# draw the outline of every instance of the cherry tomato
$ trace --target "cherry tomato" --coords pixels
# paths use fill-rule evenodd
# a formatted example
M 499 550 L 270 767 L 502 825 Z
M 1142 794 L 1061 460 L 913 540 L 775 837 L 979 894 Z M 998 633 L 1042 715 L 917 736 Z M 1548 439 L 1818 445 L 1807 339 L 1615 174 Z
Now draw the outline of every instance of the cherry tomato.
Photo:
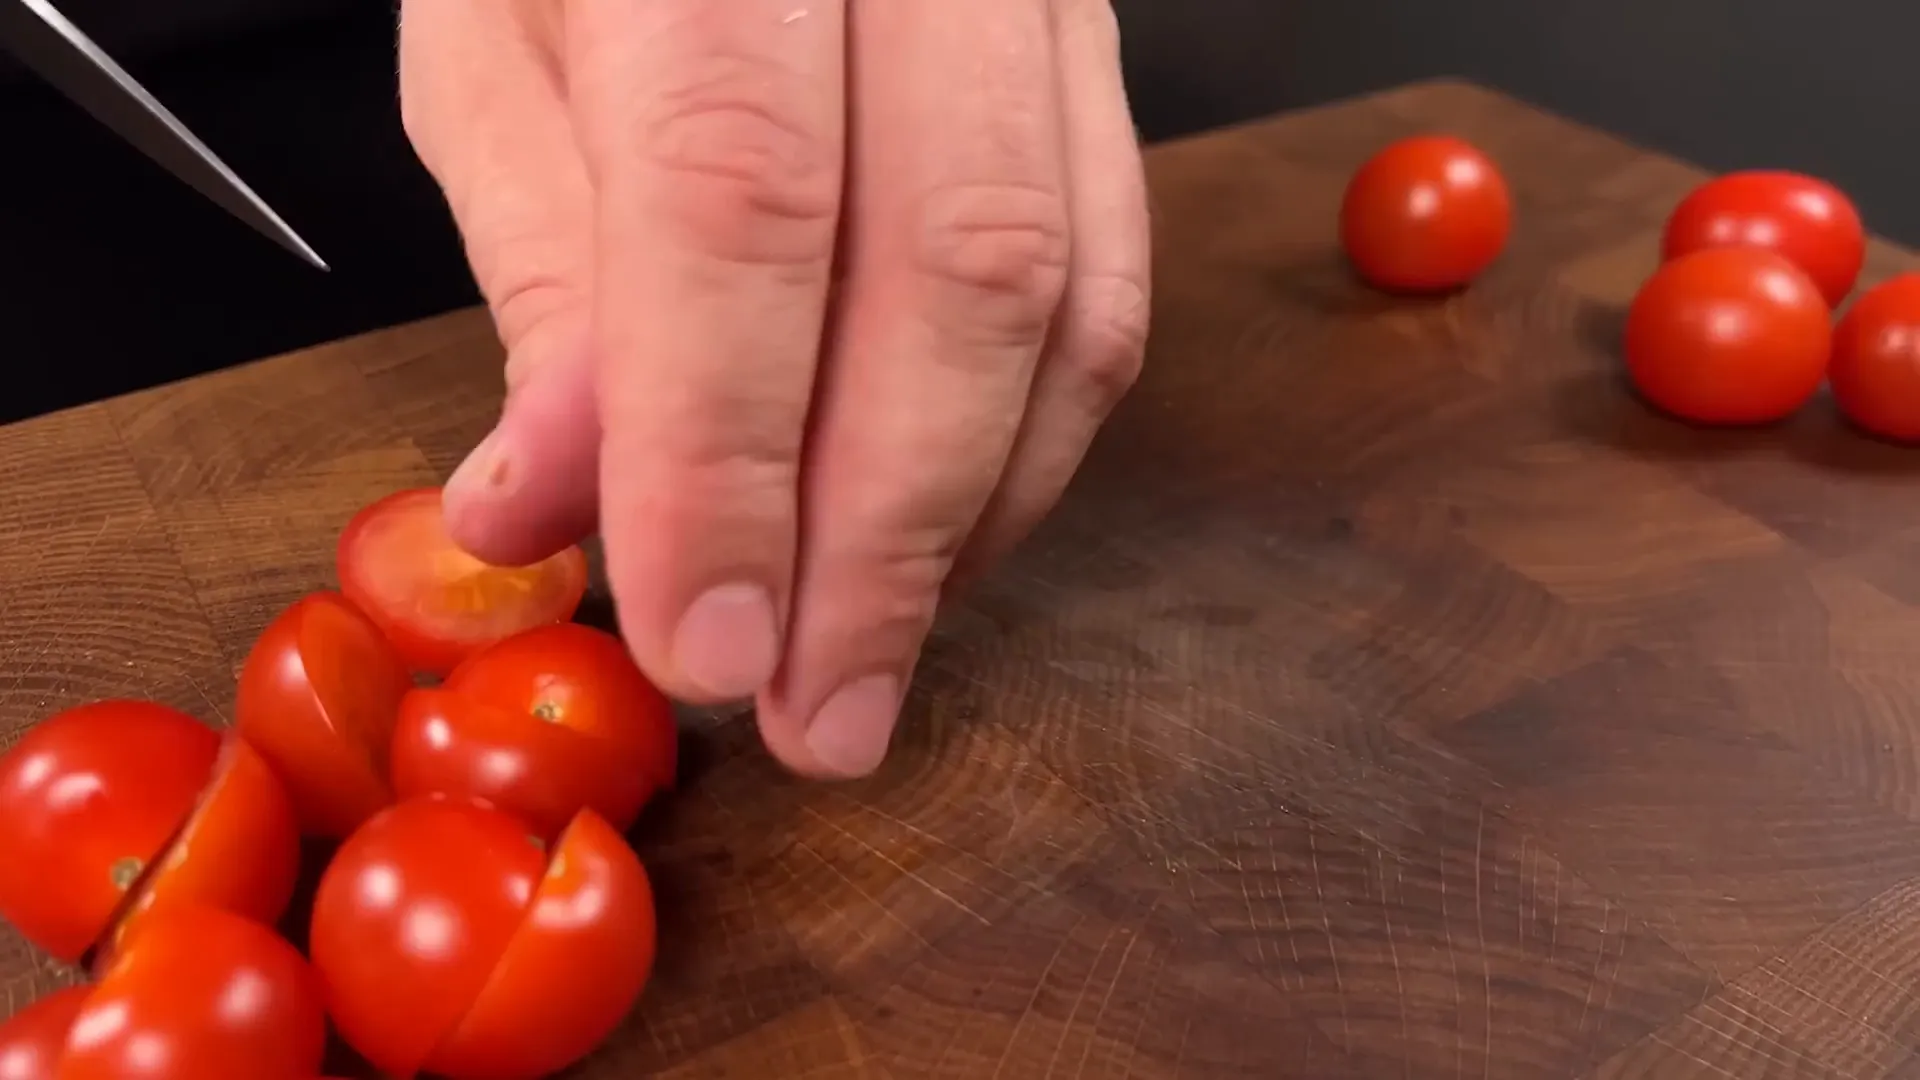
M 528 628 L 570 620 L 583 598 L 589 577 L 585 554 L 577 545 L 525 568 L 489 566 L 461 550 L 444 529 L 440 488 L 422 488 L 395 493 L 360 510 L 344 529 L 336 553 L 342 592 L 365 611 L 392 640 L 409 668 L 442 676 L 474 651 Z
M 392 752 L 392 779 L 398 796 L 446 794 L 476 797 L 517 816 L 543 838 L 556 837 L 582 808 L 591 808 L 620 830 L 628 828 L 652 794 L 673 785 L 676 769 L 677 734 L 669 700 L 645 678 L 618 637 L 590 627 L 565 622 L 527 631 L 483 649 L 456 668 L 441 687 L 415 689 L 404 702 Z
M 645 871 L 614 830 L 590 810 L 581 813 L 548 855 L 515 818 L 472 800 L 432 797 L 403 801 L 371 820 L 343 844 L 320 881 L 309 944 L 338 1029 L 347 1042 L 381 1070 L 402 1080 L 424 1071 L 458 1080 L 531 1080 L 557 1071 L 591 1051 L 627 1014 L 651 972 L 655 945 L 653 902 Z
M 1758 424 L 1779 420 L 1795 411 L 1815 393 L 1825 375 L 1831 344 L 1829 309 L 1812 281 L 1785 257 L 1760 247 L 1708 248 L 1665 263 L 1645 282 L 1630 306 L 1625 331 L 1625 357 L 1630 377 L 1641 394 L 1656 407 L 1685 420 L 1714 425 Z
M 1457 138 L 1427 134 L 1394 142 L 1366 162 L 1349 181 L 1340 213 L 1341 243 L 1357 272 L 1374 286 L 1391 291 L 1416 292 L 1444 291 L 1464 286 L 1482 273 L 1503 251 L 1511 231 L 1512 207 L 1508 186 L 1496 165 L 1476 148 Z
M 1851 200 L 1835 186 L 1809 176 L 1783 171 L 1754 170 L 1732 173 L 1704 183 L 1684 198 L 1670 215 L 1663 236 L 1663 256 L 1668 259 L 1712 247 L 1755 246 L 1771 249 L 1789 258 L 1812 279 L 1829 306 L 1837 307 L 1853 287 L 1864 262 L 1865 234 L 1862 220 Z
M 165 908 L 185 904 L 215 907 L 270 926 L 281 919 L 296 889 L 300 866 L 300 832 L 291 799 L 264 759 L 238 735 L 228 735 L 211 784 L 183 829 L 153 866 L 120 919 L 98 961 L 110 964 L 115 946 L 132 932 L 136 923 Z
M 86 998 L 67 1037 L 58 1080 L 294 1080 L 318 1075 L 325 1047 L 326 1019 L 316 976 L 294 948 L 264 926 L 236 915 L 204 907 L 176 905 L 157 909 L 124 938 L 121 949 Z
M 59 1080 L 58 1069 L 69 1031 L 91 992 L 91 986 L 75 986 L 47 995 L 17 1012 L 0 1027 L 0 1080 Z
M 1920 273 L 1905 273 L 1889 279 L 1860 296 L 1836 325 L 1833 349 L 1828 375 L 1836 405 L 1849 420 L 1863 430 L 1886 439 L 1903 442 L 1920 441 Z
M 217 732 L 184 713 L 147 701 L 110 701 L 75 707 L 33 725 L 0 761 L 0 913 L 31 941 L 62 961 L 77 962 L 104 934 L 134 886 L 188 818 L 213 775 L 222 739 Z
M 342 837 L 393 800 L 386 778 L 387 758 L 401 699 L 412 686 L 412 678 L 375 624 L 340 595 L 321 591 L 295 602 L 263 630 L 245 662 L 237 685 L 236 712 L 238 730 L 283 779 L 306 833 L 332 838 Z

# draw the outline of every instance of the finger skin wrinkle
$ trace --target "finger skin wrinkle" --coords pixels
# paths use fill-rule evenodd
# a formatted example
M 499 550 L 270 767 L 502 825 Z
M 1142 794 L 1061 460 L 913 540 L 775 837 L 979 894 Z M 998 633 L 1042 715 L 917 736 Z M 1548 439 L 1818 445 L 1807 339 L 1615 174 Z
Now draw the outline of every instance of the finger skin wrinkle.
M 1067 210 L 1062 192 L 1045 184 L 1009 183 L 942 185 L 924 200 L 918 242 L 912 250 L 912 267 L 939 289 L 957 292 L 954 302 L 932 304 L 931 311 L 956 311 L 956 317 L 938 329 L 958 338 L 984 344 L 1026 342 L 1042 337 L 1065 291 L 1071 252 Z

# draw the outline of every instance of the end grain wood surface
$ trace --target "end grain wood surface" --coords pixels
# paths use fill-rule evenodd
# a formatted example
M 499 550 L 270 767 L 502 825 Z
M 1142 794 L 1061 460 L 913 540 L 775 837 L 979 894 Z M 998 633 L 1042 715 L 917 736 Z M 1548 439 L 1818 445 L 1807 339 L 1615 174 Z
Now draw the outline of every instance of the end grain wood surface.
M 617 1041 L 574 1075 L 781 1078 L 1920 1077 L 1920 457 L 1846 432 L 1825 404 L 1771 432 L 1697 433 L 1649 414 L 1622 387 L 1615 346 L 1624 303 L 1653 262 L 1661 217 L 1700 173 L 1481 89 L 1443 81 L 1154 148 L 1158 320 L 1150 364 L 1056 516 L 937 631 L 890 764 L 869 782 L 830 787 L 786 779 L 738 716 L 691 720 L 684 788 L 635 833 L 662 896 L 663 948 L 655 982 Z M 465 312 L 0 429 L 0 735 L 64 706 L 108 695 L 148 695 L 225 724 L 244 650 L 282 605 L 331 581 L 334 535 L 355 509 L 396 487 L 439 481 L 487 426 L 497 406 L 500 356 L 483 316 Z M 1335 208 L 1350 169 L 1390 138 L 1437 127 L 1479 142 L 1515 185 L 1519 226 L 1505 259 L 1467 293 L 1445 301 L 1392 301 L 1354 283 L 1335 248 Z M 0 979 L 9 1009 L 69 977 L 3 936 Z M 1876 244 L 1868 282 L 1914 262 Z

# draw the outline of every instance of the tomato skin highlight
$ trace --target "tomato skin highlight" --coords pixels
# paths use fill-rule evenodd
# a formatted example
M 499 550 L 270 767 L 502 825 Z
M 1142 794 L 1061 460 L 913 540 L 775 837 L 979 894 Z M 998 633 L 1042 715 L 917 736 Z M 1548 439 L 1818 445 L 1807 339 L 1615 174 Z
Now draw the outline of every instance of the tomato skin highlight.
M 1920 273 L 1908 272 L 1891 278 L 1858 297 L 1835 328 L 1833 352 L 1829 367 L 1829 382 L 1837 408 L 1856 427 L 1876 437 L 1902 443 L 1920 442 Z
M 459 1025 L 426 1061 L 427 1072 L 467 1080 L 535 1080 L 558 1073 L 587 1056 L 611 1035 L 632 1010 L 652 972 L 657 939 L 655 904 L 648 877 L 637 856 L 609 823 L 588 809 L 575 819 L 555 846 L 552 861 L 522 923 L 506 947 L 484 988 Z
M 426 798 L 400 802 L 371 819 L 343 843 L 322 877 L 315 900 L 309 950 L 324 985 L 331 1014 L 342 1037 L 373 1064 L 399 1080 L 414 1076 L 482 991 L 517 929 L 545 871 L 545 853 L 514 818 L 469 800 Z
M 394 800 L 386 778 L 386 759 L 401 701 L 413 680 L 375 624 L 338 593 L 316 592 L 293 603 L 263 630 L 242 667 L 236 698 L 236 727 L 283 780 L 306 834 L 340 839 Z
M 678 734 L 669 700 L 644 676 L 619 638 L 594 628 L 568 623 L 535 628 L 481 650 L 455 669 L 440 688 L 414 690 L 403 705 L 392 752 L 392 780 L 400 798 L 441 793 L 479 798 L 522 819 L 545 839 L 556 838 L 582 808 L 591 808 L 621 831 L 630 826 L 653 794 L 674 785 Z
M 59 1080 L 58 1068 L 71 1027 L 92 991 L 90 986 L 81 985 L 67 988 L 45 996 L 17 1012 L 0 1026 L 0 1080 Z
M 110 962 L 112 950 L 133 931 L 135 923 L 176 904 L 213 907 L 271 927 L 284 915 L 296 888 L 300 870 L 300 829 L 291 799 L 265 759 L 236 733 L 227 734 L 213 779 L 183 830 L 160 857 L 100 951 L 102 961 Z
M 186 714 L 152 702 L 115 700 L 74 707 L 35 724 L 0 760 L 0 914 L 39 948 L 68 963 L 77 962 L 107 931 L 129 890 L 188 818 L 212 776 L 221 745 L 220 733 Z
M 208 908 L 175 906 L 157 910 L 124 939 L 123 947 L 87 997 L 69 1032 L 58 1080 L 301 1080 L 318 1074 L 325 1048 L 326 1020 L 314 972 L 292 946 L 265 927 L 238 916 Z
M 1652 405 L 1680 419 L 1707 425 L 1749 425 L 1776 422 L 1798 409 L 1816 392 L 1825 376 L 1831 347 L 1830 312 L 1816 285 L 1786 257 L 1762 248 L 1735 246 L 1700 250 L 1663 264 L 1643 285 L 1629 308 L 1625 331 L 1625 360 L 1634 386 Z
M 1506 181 L 1495 164 L 1475 147 L 1460 139 L 1439 134 L 1400 139 L 1379 151 L 1355 172 L 1345 190 L 1339 218 L 1340 242 L 1356 272 L 1371 285 L 1388 291 L 1417 293 L 1446 291 L 1464 286 L 1484 272 L 1503 252 L 1512 229 L 1512 199 Z
M 359 511 L 342 531 L 335 558 L 342 592 L 378 624 L 411 670 L 443 676 L 476 651 L 527 629 L 570 620 L 583 599 L 589 582 L 585 551 L 574 545 L 529 567 L 493 567 L 479 561 L 460 549 L 445 529 L 439 487 L 406 489 L 382 498 Z
M 1837 307 L 1854 287 L 1865 257 L 1865 228 L 1854 203 L 1836 187 L 1817 178 L 1780 170 L 1748 170 L 1724 175 L 1696 187 L 1672 210 L 1662 234 L 1663 260 L 1718 246 L 1757 246 L 1778 252 L 1793 261 L 1815 284 L 1830 307 Z

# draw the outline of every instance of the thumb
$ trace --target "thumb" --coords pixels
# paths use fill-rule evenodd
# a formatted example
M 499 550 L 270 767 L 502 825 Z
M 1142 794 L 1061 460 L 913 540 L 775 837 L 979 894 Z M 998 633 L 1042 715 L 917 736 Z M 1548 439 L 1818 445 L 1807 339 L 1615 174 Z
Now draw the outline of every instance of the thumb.
M 507 351 L 507 401 L 496 426 L 448 480 L 443 502 L 448 530 L 457 542 L 478 558 L 498 564 L 532 563 L 588 535 L 597 518 L 599 436 L 590 337 L 591 184 L 573 140 L 555 57 L 556 22 L 533 17 L 543 5 L 472 4 L 465 0 L 405 0 L 400 35 L 402 115 L 417 155 L 442 188 L 464 241 L 470 265 Z

